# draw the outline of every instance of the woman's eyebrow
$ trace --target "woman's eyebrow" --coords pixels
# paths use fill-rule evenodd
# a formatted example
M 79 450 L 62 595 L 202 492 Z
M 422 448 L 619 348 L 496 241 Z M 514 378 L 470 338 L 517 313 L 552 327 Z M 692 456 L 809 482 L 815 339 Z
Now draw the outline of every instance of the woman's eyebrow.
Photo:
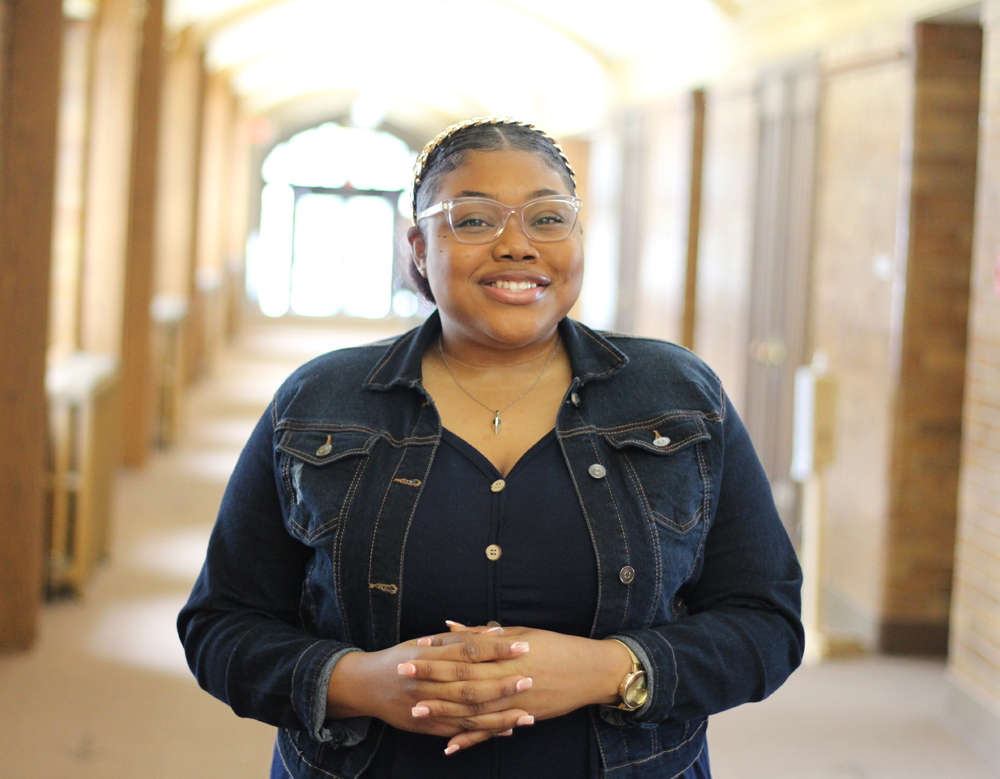
M 457 193 L 454 197 L 476 197 L 490 199 L 496 199 L 495 194 L 469 190 L 464 190 Z M 533 199 L 545 196 L 556 196 L 562 194 L 557 191 L 549 188 L 545 188 L 532 192 L 528 199 Z

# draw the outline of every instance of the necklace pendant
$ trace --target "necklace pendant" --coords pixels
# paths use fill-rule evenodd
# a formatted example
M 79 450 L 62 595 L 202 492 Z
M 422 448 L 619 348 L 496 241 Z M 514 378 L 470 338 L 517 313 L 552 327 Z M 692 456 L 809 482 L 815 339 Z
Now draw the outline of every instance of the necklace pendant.
M 500 411 L 496 411 L 494 421 L 493 419 L 494 434 L 497 435 L 499 434 L 502 424 L 500 417 Z

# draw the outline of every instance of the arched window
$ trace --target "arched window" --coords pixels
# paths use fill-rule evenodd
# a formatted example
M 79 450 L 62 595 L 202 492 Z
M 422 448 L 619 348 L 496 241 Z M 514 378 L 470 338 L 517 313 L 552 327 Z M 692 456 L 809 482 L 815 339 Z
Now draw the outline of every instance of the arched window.
M 331 122 L 302 132 L 273 148 L 262 165 L 263 181 L 260 234 L 248 245 L 247 291 L 266 315 L 345 316 L 380 318 L 391 315 L 413 316 L 417 311 L 417 296 L 401 285 L 395 258 L 409 222 L 408 188 L 415 155 L 401 139 L 384 132 L 343 127 Z

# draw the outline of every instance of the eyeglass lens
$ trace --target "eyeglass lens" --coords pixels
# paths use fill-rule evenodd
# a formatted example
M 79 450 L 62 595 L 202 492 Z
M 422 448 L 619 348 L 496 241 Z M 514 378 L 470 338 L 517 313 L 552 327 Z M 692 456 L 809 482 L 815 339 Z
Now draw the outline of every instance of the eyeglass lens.
M 474 243 L 491 241 L 500 234 L 506 223 L 508 212 L 501 204 L 488 200 L 454 201 L 448 213 L 450 224 L 458 241 Z M 522 227 L 529 238 L 541 241 L 555 241 L 565 239 L 574 227 L 577 216 L 577 210 L 572 203 L 559 200 L 538 200 L 525 204 L 520 210 Z

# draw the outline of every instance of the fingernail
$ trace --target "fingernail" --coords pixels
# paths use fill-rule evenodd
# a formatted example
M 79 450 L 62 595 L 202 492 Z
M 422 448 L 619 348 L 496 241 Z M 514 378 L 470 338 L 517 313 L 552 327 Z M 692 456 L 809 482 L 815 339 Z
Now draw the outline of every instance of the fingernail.
M 422 717 L 427 716 L 431 713 L 429 707 L 422 705 L 418 705 L 411 708 L 411 713 L 413 717 Z
M 411 676 L 416 674 L 416 667 L 411 663 L 402 663 L 398 665 L 397 670 L 400 675 L 404 675 Z
M 460 747 L 457 745 L 449 745 L 444 751 L 445 755 L 450 755 L 458 751 Z
M 503 633 L 503 628 L 500 626 L 496 626 L 490 628 L 485 631 L 485 633 L 495 633 L 499 635 Z
M 525 726 L 534 724 L 535 718 L 531 715 L 521 715 L 516 722 L 516 726 Z
M 432 641 L 430 637 L 421 637 L 416 642 L 418 646 L 431 646 Z
M 517 682 L 516 687 L 518 691 L 523 691 L 527 690 L 531 688 L 533 684 L 533 680 L 529 677 L 530 678 L 523 678 Z
M 511 646 L 511 651 L 515 653 L 527 653 L 529 650 L 529 646 L 528 642 L 520 641 L 514 642 Z
M 452 620 L 445 620 L 446 625 L 450 626 L 465 627 L 463 624 Z
M 509 730 L 502 732 L 501 732 L 497 735 L 501 736 L 509 736 L 513 735 L 513 729 L 509 729 Z

